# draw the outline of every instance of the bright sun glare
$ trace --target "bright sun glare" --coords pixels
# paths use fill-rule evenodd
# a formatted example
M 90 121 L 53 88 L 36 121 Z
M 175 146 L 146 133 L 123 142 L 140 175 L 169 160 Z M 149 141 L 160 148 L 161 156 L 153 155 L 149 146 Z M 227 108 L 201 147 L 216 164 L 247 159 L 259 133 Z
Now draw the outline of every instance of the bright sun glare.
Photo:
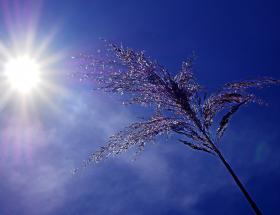
M 10 86 L 14 89 L 18 91 L 20 93 L 25 94 L 29 93 L 38 86 L 38 85 L 40 81 L 40 67 L 38 63 L 33 59 L 28 56 L 24 55 L 19 57 L 8 60 L 6 64 L 4 66 L 4 73 Z

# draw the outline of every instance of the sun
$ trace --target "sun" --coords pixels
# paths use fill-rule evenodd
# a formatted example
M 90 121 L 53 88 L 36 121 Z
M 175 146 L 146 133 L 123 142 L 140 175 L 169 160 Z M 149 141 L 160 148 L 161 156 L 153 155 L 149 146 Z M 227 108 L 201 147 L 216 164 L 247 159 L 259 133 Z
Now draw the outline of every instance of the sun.
M 27 55 L 22 55 L 14 58 L 8 59 L 4 66 L 4 76 L 5 76 L 8 83 L 13 90 L 15 90 L 20 93 L 25 95 L 31 92 L 35 89 L 37 88 L 40 83 L 41 79 L 40 74 L 41 76 L 40 66 L 38 62 L 36 62 L 36 60 L 31 57 Z

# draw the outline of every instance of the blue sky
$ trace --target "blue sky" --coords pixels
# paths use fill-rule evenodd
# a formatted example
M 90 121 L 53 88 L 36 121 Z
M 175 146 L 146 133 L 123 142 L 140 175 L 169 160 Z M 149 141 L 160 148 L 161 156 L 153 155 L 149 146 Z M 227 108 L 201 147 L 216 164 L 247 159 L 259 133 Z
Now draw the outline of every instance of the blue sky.
M 196 76 L 199 82 L 210 90 L 214 90 L 225 82 L 263 76 L 271 76 L 279 79 L 279 55 L 280 41 L 278 1 L 235 1 L 181 0 L 165 1 L 91 0 L 29 1 L 1 0 L 0 40 L 8 49 L 15 43 L 24 43 L 27 32 L 32 31 L 36 36 L 33 45 L 34 52 L 44 41 L 49 40 L 41 58 L 59 55 L 56 61 L 49 66 L 46 77 L 56 87 L 45 93 L 47 101 L 39 97 L 29 98 L 27 119 L 20 116 L 21 102 L 17 96 L 12 96 L 8 103 L 0 106 L 0 214 L 8 215 L 21 214 L 89 214 L 103 215 L 112 214 L 170 214 L 174 215 L 185 214 L 195 215 L 210 214 L 253 214 L 250 207 L 219 160 L 212 156 L 190 150 L 172 139 L 148 146 L 143 154 L 135 161 L 131 162 L 131 152 L 87 168 L 77 175 L 72 175 L 70 171 L 77 167 L 112 134 L 136 119 L 138 113 L 146 111 L 122 106 L 119 98 L 91 90 L 94 86 L 69 79 L 68 73 L 71 69 L 71 56 L 84 52 L 94 53 L 103 46 L 100 37 L 115 41 L 138 50 L 146 50 L 147 54 L 167 67 L 173 75 L 179 70 L 182 61 L 194 51 L 198 57 L 195 66 Z M 239 112 L 227 131 L 220 148 L 264 214 L 278 214 L 280 197 L 279 186 L 280 175 L 279 116 L 279 88 L 275 87 L 257 92 L 269 103 L 268 107 L 251 106 Z M 1 96 L 4 100 L 5 91 L 2 87 Z

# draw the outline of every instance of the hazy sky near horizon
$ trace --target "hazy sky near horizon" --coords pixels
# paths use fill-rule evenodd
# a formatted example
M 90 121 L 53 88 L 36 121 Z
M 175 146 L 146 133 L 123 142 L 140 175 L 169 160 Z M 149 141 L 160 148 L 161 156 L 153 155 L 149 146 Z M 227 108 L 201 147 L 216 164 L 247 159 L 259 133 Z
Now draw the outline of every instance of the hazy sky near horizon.
M 195 74 L 199 83 L 211 91 L 217 88 L 226 82 L 264 76 L 269 76 L 280 79 L 279 52 L 280 47 L 279 12 L 280 2 L 269 0 L 228 1 L 192 0 L 143 0 L 139 1 L 119 0 L 44 0 L 0 0 L 0 24 L 1 62 L 3 62 L 2 45 L 11 53 L 17 47 L 24 55 L 26 46 L 30 48 L 29 54 L 38 53 L 41 49 L 40 60 L 49 59 L 45 76 L 51 87 L 43 89 L 24 101 L 17 95 L 11 95 L 6 99 L 6 91 L 1 84 L 0 107 L 0 214 L 7 215 L 21 214 L 96 215 L 120 214 L 139 215 L 145 214 L 176 215 L 187 214 L 192 215 L 215 214 L 253 214 L 248 204 L 219 160 L 212 156 L 191 150 L 172 139 L 148 146 L 142 155 L 135 161 L 131 162 L 131 153 L 121 155 L 85 169 L 77 175 L 72 175 L 71 171 L 78 166 L 112 134 L 137 119 L 139 113 L 148 114 L 145 109 L 129 108 L 121 105 L 120 98 L 93 91 L 94 86 L 71 79 L 69 75 L 73 68 L 70 57 L 83 53 L 95 53 L 102 48 L 102 38 L 117 42 L 138 50 L 145 50 L 146 54 L 157 60 L 173 74 L 179 70 L 182 61 L 195 52 L 198 58 L 195 63 Z M 240 111 L 233 120 L 220 146 L 221 150 L 261 209 L 266 214 L 279 214 L 280 188 L 280 163 L 279 128 L 280 117 L 279 86 L 257 92 L 270 104 L 266 107 L 252 105 Z

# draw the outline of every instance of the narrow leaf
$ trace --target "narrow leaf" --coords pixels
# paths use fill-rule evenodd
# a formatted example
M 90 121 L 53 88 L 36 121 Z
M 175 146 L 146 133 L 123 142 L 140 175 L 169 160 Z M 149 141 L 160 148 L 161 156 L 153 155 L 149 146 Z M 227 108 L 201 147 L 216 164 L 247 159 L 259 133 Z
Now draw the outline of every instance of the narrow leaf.
M 223 117 L 219 125 L 219 128 L 217 130 L 217 135 L 218 139 L 220 139 L 224 133 L 228 125 L 231 118 L 232 118 L 233 114 L 237 112 L 237 111 L 240 107 L 242 105 L 246 103 L 244 102 L 241 103 L 237 105 L 232 106 L 229 112 L 226 113 Z
M 195 150 L 203 151 L 211 154 L 214 154 L 213 151 L 212 151 L 209 149 L 197 144 L 194 144 L 190 142 L 183 140 L 179 139 L 179 141 Z

